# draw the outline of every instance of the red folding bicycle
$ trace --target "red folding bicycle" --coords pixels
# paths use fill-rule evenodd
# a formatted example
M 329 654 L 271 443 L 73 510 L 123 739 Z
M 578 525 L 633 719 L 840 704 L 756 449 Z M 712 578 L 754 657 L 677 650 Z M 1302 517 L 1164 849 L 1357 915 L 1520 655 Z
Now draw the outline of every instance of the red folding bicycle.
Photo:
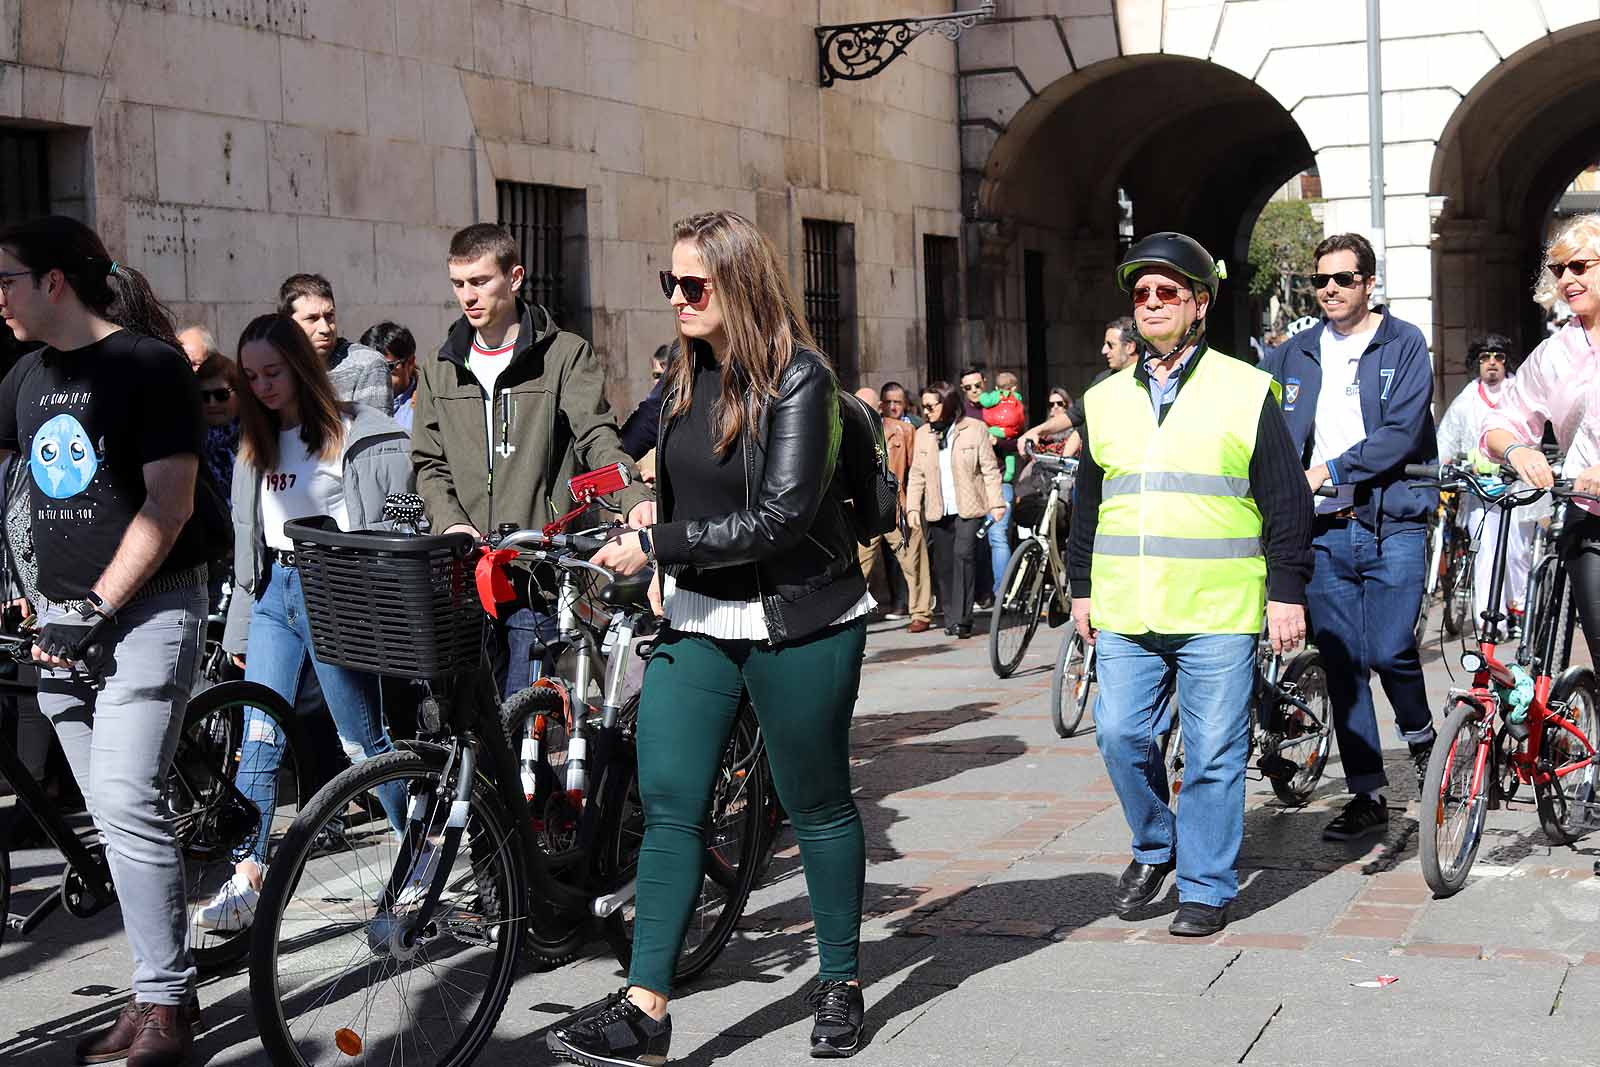
M 1600 762 L 1594 745 L 1600 731 L 1600 689 L 1592 669 L 1574 666 L 1552 677 L 1572 639 L 1574 613 L 1566 568 L 1558 553 L 1542 560 L 1533 577 L 1524 638 L 1515 661 L 1508 665 L 1496 655 L 1506 617 L 1500 610 L 1513 508 L 1535 503 L 1547 490 L 1513 487 L 1496 494 L 1484 488 L 1471 470 L 1455 466 L 1407 465 L 1407 476 L 1435 479 L 1444 487 L 1472 493 L 1498 513 L 1500 536 L 1492 565 L 1489 607 L 1482 615 L 1479 646 L 1462 652 L 1461 664 L 1472 676 L 1472 686 L 1449 691 L 1445 724 L 1437 739 L 1423 784 L 1419 850 L 1425 879 L 1438 898 L 1452 895 L 1464 887 L 1480 846 L 1488 812 L 1513 799 L 1521 786 L 1531 785 L 1542 830 L 1553 844 L 1569 844 L 1600 820 Z M 1574 493 L 1569 481 L 1558 481 L 1550 492 L 1556 504 L 1553 523 L 1563 524 L 1572 501 L 1600 502 L 1600 498 Z

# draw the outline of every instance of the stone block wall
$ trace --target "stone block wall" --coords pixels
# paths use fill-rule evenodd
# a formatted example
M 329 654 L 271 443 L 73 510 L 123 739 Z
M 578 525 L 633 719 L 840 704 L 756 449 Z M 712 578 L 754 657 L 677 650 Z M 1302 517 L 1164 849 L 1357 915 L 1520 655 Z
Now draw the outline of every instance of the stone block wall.
M 819 88 L 814 23 L 926 14 L 926 0 L 833 0 L 798 6 L 783 0 L 12 0 L 0 4 L 0 119 L 45 124 L 88 140 L 87 193 L 81 208 L 119 256 L 147 271 L 183 320 L 205 322 L 228 348 L 247 319 L 270 307 L 282 277 L 301 269 L 324 272 L 336 287 L 342 332 L 351 337 L 385 316 L 410 325 L 424 351 L 433 349 L 456 314 L 444 268 L 450 232 L 496 212 L 495 180 L 551 184 L 585 192 L 589 319 L 615 405 L 627 408 L 648 386 L 648 356 L 674 329 L 655 274 L 669 263 L 669 223 L 693 211 L 729 207 L 749 214 L 775 239 L 801 284 L 801 219 L 818 216 L 856 225 L 860 363 L 865 380 L 922 378 L 921 237 L 926 232 L 959 235 L 960 190 L 954 46 L 938 37 L 923 38 L 877 79 Z

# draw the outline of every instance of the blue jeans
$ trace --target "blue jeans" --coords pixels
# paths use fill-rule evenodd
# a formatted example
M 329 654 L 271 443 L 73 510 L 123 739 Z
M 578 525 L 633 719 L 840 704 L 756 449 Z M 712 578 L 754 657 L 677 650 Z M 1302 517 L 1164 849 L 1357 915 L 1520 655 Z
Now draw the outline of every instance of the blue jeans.
M 245 678 L 271 688 L 292 705 L 297 699 L 303 670 L 308 658 L 324 695 L 345 755 L 354 763 L 394 750 L 382 712 L 379 679 L 376 675 L 320 662 L 311 654 L 312 644 L 299 572 L 274 562 L 264 589 L 253 607 L 249 629 Z M 284 737 L 269 718 L 252 708 L 247 716 L 237 783 L 242 794 L 261 810 L 261 828 L 249 853 L 234 857 L 264 864 L 276 803 L 278 771 L 282 761 Z M 403 829 L 406 816 L 405 784 L 397 781 L 381 786 L 377 795 L 394 829 Z
M 1177 850 L 1179 901 L 1221 907 L 1238 894 L 1236 863 L 1243 836 L 1244 778 L 1248 749 L 1248 702 L 1253 688 L 1256 634 L 1124 635 L 1101 630 L 1096 645 L 1099 696 L 1094 710 L 1097 743 L 1131 831 L 1133 858 L 1146 865 L 1167 862 Z M 1182 803 L 1174 816 L 1160 744 L 1175 681 L 1185 757 Z
M 502 632 L 507 656 L 506 662 L 497 667 L 496 675 L 501 687 L 502 698 L 507 698 L 533 684 L 542 674 L 542 652 L 543 645 L 556 639 L 557 630 L 555 617 L 526 608 L 519 608 L 498 625 Z
M 986 533 L 990 552 L 994 596 L 999 597 L 1004 575 L 1012 554 L 1012 548 L 1009 540 L 1010 524 L 1014 494 L 1014 486 L 1010 483 L 1003 483 L 1001 489 L 1006 508 L 1004 517 L 992 523 Z
M 1426 530 L 1413 526 L 1386 533 L 1380 541 L 1371 530 L 1352 520 L 1328 526 L 1313 541 L 1314 572 L 1306 590 L 1309 632 L 1324 661 L 1335 730 L 1348 788 L 1352 793 L 1377 791 L 1387 783 L 1369 676 L 1375 671 L 1394 710 L 1400 736 L 1409 743 L 1431 741 L 1434 731 L 1413 626 L 1420 608 L 1425 582 Z

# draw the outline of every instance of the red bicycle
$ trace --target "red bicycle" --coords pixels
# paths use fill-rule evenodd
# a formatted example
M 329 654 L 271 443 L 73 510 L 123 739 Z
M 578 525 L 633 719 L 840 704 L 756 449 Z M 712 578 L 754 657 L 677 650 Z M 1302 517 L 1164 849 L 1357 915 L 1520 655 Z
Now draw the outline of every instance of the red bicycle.
M 1423 785 L 1420 842 L 1421 863 L 1426 881 L 1437 897 L 1451 896 L 1464 886 L 1480 846 L 1488 811 L 1502 807 L 1525 783 L 1533 788 L 1541 827 L 1553 844 L 1571 844 L 1600 814 L 1600 763 L 1594 743 L 1600 735 L 1600 687 L 1592 670 L 1573 666 L 1552 678 L 1552 667 L 1565 661 L 1559 648 L 1571 636 L 1573 607 L 1565 592 L 1568 574 L 1559 554 L 1545 559 L 1535 577 L 1524 639 L 1516 660 L 1508 666 L 1496 654 L 1506 618 L 1500 610 L 1512 509 L 1538 501 L 1547 490 L 1515 487 L 1498 494 L 1484 489 L 1470 470 L 1452 466 L 1410 465 L 1407 476 L 1437 479 L 1443 487 L 1472 493 L 1498 513 L 1501 534 L 1492 563 L 1489 609 L 1483 613 L 1479 647 L 1462 652 L 1461 664 L 1473 676 L 1470 688 L 1453 688 L 1448 698 L 1446 723 L 1436 742 Z M 1556 503 L 1554 523 L 1563 523 L 1571 501 L 1600 499 L 1572 492 L 1570 482 L 1560 480 L 1550 492 Z

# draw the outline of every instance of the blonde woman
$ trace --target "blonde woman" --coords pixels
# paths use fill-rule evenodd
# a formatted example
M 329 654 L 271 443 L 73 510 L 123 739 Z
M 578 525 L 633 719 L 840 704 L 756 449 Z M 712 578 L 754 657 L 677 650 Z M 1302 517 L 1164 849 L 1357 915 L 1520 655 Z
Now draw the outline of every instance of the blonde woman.
M 1482 424 L 1481 446 L 1493 458 L 1511 464 L 1525 482 L 1538 487 L 1550 487 L 1555 477 L 1539 446 L 1545 421 L 1552 423 L 1558 443 L 1566 455 L 1562 476 L 1573 479 L 1576 492 L 1600 495 L 1600 214 L 1585 214 L 1569 220 L 1549 245 L 1533 296 L 1547 310 L 1564 300 L 1574 316 L 1527 357 L 1495 408 L 1487 413 Z M 1592 655 L 1600 663 L 1600 505 L 1578 502 L 1589 514 L 1568 527 L 1564 547 L 1578 613 Z
M 668 997 L 675 965 L 703 875 L 704 835 L 716 769 L 745 690 L 763 730 L 774 783 L 796 832 L 814 917 L 820 963 L 810 1055 L 841 1058 L 859 1049 L 864 1014 L 857 959 L 864 874 L 864 838 L 849 779 L 849 728 L 859 683 L 867 615 L 874 606 L 857 561 L 857 546 L 830 481 L 841 432 L 835 375 L 807 329 L 777 251 L 749 220 L 729 211 L 687 217 L 674 225 L 671 267 L 660 283 L 676 314 L 681 345 L 667 368 L 657 451 L 658 522 L 613 541 L 593 557 L 595 563 L 629 575 L 655 560 L 667 625 L 647 668 L 638 712 L 638 773 L 646 826 L 638 866 L 634 946 L 626 988 L 554 1026 L 546 1041 L 555 1056 L 580 1064 L 662 1063 L 671 1040 Z
M 965 638 L 972 635 L 976 540 L 986 514 L 993 523 L 1003 521 L 1006 511 L 999 466 L 989 432 L 981 420 L 963 414 L 963 403 L 954 386 L 940 380 L 923 391 L 921 405 L 925 424 L 916 430 L 907 489 L 907 521 L 914 528 L 925 525 L 941 604 L 945 615 L 945 634 Z

